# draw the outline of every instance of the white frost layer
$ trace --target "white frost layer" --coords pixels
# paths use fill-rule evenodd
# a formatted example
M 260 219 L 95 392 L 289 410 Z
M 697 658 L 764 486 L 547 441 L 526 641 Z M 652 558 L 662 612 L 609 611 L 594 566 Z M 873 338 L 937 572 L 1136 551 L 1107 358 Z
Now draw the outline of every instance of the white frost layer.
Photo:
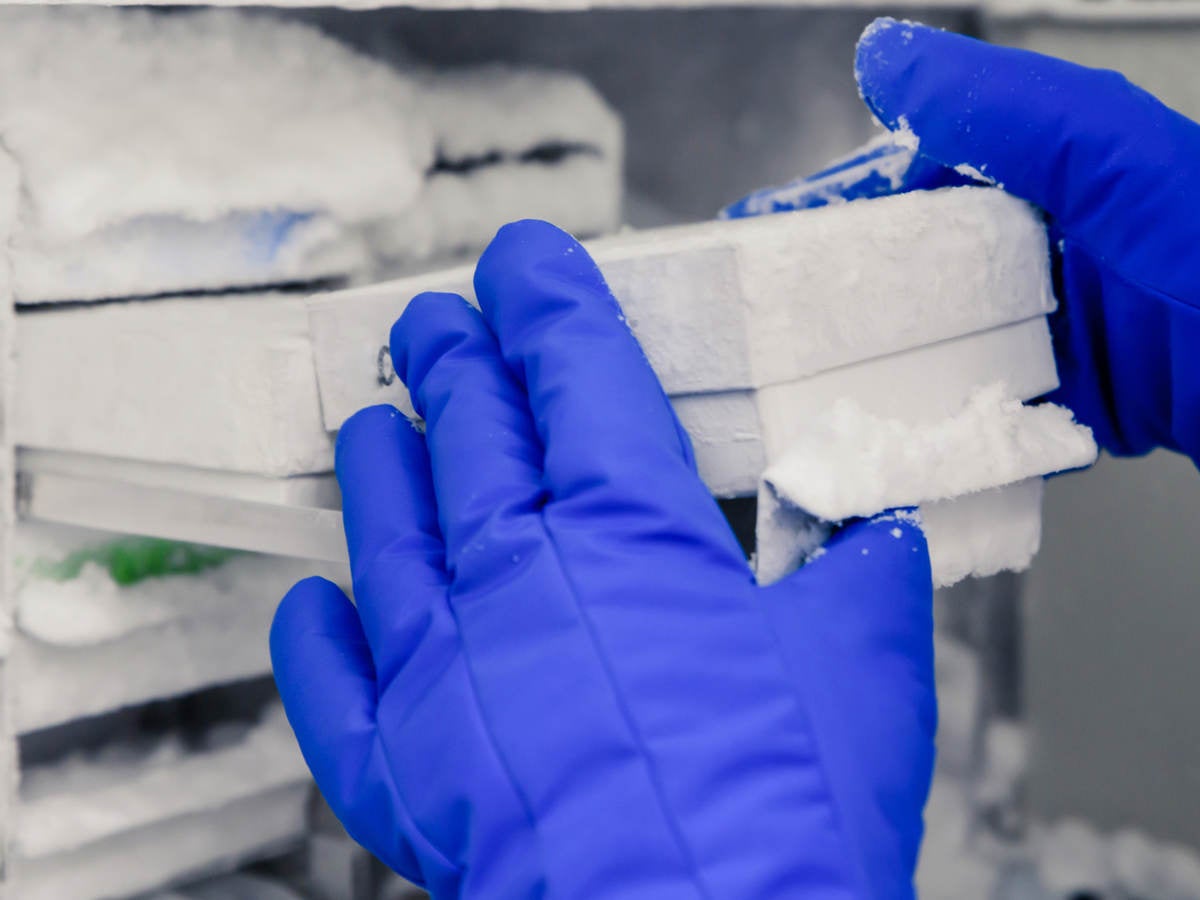
M 177 573 L 148 577 L 126 586 L 114 581 L 106 567 L 92 560 L 83 564 L 76 577 L 61 580 L 38 575 L 39 563 L 53 563 L 81 549 L 77 534 L 91 535 L 82 546 L 98 546 L 119 536 L 106 536 L 84 530 L 23 524 L 17 530 L 16 563 L 18 575 L 15 591 L 17 625 L 23 635 L 43 643 L 65 648 L 89 647 L 115 641 L 173 622 L 235 616 L 258 598 L 279 599 L 279 590 L 320 568 L 322 574 L 338 579 L 344 574 L 339 567 L 300 560 L 251 554 L 236 555 L 198 573 Z M 70 535 L 60 544 L 65 552 L 42 552 L 36 557 L 30 553 L 30 531 Z M 36 545 L 44 549 L 47 541 L 42 537 Z
M 18 381 L 24 386 L 16 398 L 14 438 L 23 446 L 73 449 L 82 452 L 272 475 L 330 471 L 333 464 L 333 443 L 322 424 L 304 301 L 286 295 L 264 294 L 108 305 L 19 316 L 17 359 Z
M 1052 404 L 1029 407 L 1010 397 L 1003 383 L 980 389 L 958 414 L 934 424 L 917 425 L 864 412 L 855 401 L 847 397 L 836 403 L 828 415 L 813 421 L 800 433 L 788 454 L 764 474 L 764 481 L 790 503 L 820 518 L 833 521 L 876 513 L 885 509 L 951 498 L 1049 473 L 1086 466 L 1095 461 L 1097 450 L 1089 429 L 1074 422 L 1070 411 Z
M 173 603 L 184 594 L 200 594 L 202 600 L 209 600 L 214 592 L 211 588 L 201 591 L 195 589 L 202 581 L 193 575 L 190 586 L 174 580 L 163 588 L 153 580 L 123 588 L 112 581 L 106 569 L 97 563 L 84 564 L 78 577 L 66 581 L 38 580 L 18 588 L 17 625 L 22 634 L 37 641 L 62 647 L 85 647 L 110 642 L 187 616 L 190 611 Z M 213 610 L 197 604 L 194 615 L 212 614 Z
M 474 170 L 426 173 L 418 195 L 384 217 L 350 221 L 327 212 L 301 213 L 274 210 L 231 214 L 209 223 L 176 217 L 139 217 L 76 240 L 47 245 L 23 236 L 12 251 L 18 301 L 30 303 L 244 287 L 342 277 L 371 279 L 482 249 L 502 224 L 518 218 L 544 218 L 585 237 L 614 230 L 620 219 L 622 152 L 619 119 L 581 78 L 563 74 L 489 68 L 435 77 L 422 84 L 422 113 L 436 119 L 435 139 L 439 147 L 450 146 L 463 155 L 448 160 L 491 160 Z M 462 120 L 495 105 L 512 110 L 509 117 L 485 116 L 491 134 Z M 546 146 L 576 148 L 561 160 L 526 159 Z M 519 103 L 510 86 L 516 83 L 524 90 Z
M 1053 309 L 1044 230 L 1028 206 L 1000 192 L 973 188 L 926 191 L 797 212 L 612 237 L 590 247 L 669 393 L 764 386 L 1041 315 Z
M 1043 226 L 1026 204 L 991 189 L 960 188 L 903 195 L 806 211 L 616 235 L 587 244 L 669 395 L 712 393 L 765 387 L 1034 318 L 1054 309 Z M 364 404 L 405 402 L 401 386 L 380 382 L 375 364 L 378 349 L 406 299 L 424 291 L 456 291 L 471 297 L 471 269 L 463 266 L 309 300 L 325 424 L 333 430 Z
M 240 11 L 208 11 L 166 16 L 136 10 L 6 10 L 0 13 L 0 141 L 21 169 L 23 205 L 12 251 L 17 302 L 38 303 L 265 285 L 352 276 L 481 248 L 504 220 L 546 215 L 582 235 L 610 231 L 619 223 L 622 137 L 620 121 L 590 85 L 576 75 L 493 66 L 446 73 L 400 70 L 358 53 L 308 25 Z M 560 162 L 537 155 L 548 147 L 579 151 Z M 472 160 L 481 167 L 464 173 L 454 168 Z
M 1039 317 L 830 370 L 800 381 L 775 384 L 760 389 L 756 394 L 767 468 L 785 457 L 814 421 L 827 418 L 838 401 L 849 397 L 863 412 L 920 426 L 931 425 L 960 413 L 980 385 L 1003 382 L 1010 397 L 1025 400 L 1044 395 L 1059 385 L 1049 330 L 1044 316 Z M 755 484 L 762 474 L 762 467 L 754 472 Z
M 22 235 L 11 249 L 15 296 L 23 304 L 151 295 L 190 290 L 250 287 L 341 277 L 367 269 L 371 264 L 368 244 L 356 230 L 350 230 L 327 214 L 298 217 L 270 213 L 256 214 L 233 213 L 213 222 L 195 222 L 173 216 L 141 217 L 66 243 L 47 244 Z
M 13 859 L 13 896 L 26 900 L 98 900 L 102 898 L 125 897 L 191 878 L 235 869 L 246 862 L 294 849 L 304 838 L 311 799 L 311 785 L 302 781 L 238 799 L 223 806 L 160 822 L 67 852 L 31 860 Z
M 94 563 L 85 564 L 77 578 L 60 582 L 24 575 L 16 591 L 18 631 L 9 670 L 13 724 L 18 732 L 27 732 L 77 718 L 270 672 L 267 644 L 270 624 L 279 599 L 297 580 L 315 573 L 346 584 L 349 574 L 340 566 L 283 558 L 244 554 L 202 573 L 154 577 L 125 587 L 114 583 L 106 570 Z M 30 550 L 36 547 L 46 558 L 57 559 L 84 544 L 85 531 L 24 527 L 19 530 L 28 566 Z M 48 556 L 49 532 L 64 552 Z
M 1042 481 L 1038 476 L 1021 482 L 920 505 L 917 511 L 928 545 L 933 586 L 946 588 L 969 576 L 988 576 L 1004 570 L 1021 571 L 1028 567 L 1040 546 Z M 809 560 L 815 560 L 834 527 L 831 521 L 812 515 L 781 498 L 775 491 L 765 488 L 759 492 L 755 570 L 759 584 L 772 584 Z
M 482 249 L 504 223 L 520 218 L 542 218 L 582 237 L 612 232 L 619 224 L 622 192 L 623 128 L 618 116 L 585 80 L 568 73 L 490 65 L 423 76 L 418 101 L 433 130 L 439 162 L 457 164 L 475 160 L 479 165 L 460 172 L 446 166 L 429 174 L 416 201 L 401 215 L 374 225 L 369 234 L 373 252 L 385 266 L 395 267 Z M 538 152 L 563 153 L 562 159 L 538 159 Z
M 24 859 L 52 856 L 163 821 L 219 808 L 234 801 L 307 780 L 308 773 L 281 707 L 273 706 L 254 725 L 234 724 L 214 727 L 197 750 L 178 735 L 140 746 L 117 742 L 93 754 L 76 753 L 56 763 L 33 767 L 21 773 L 21 804 L 16 835 L 16 851 Z
M 1040 546 L 1043 482 L 1040 475 L 1015 484 L 968 494 L 952 499 L 923 504 L 919 507 L 923 530 L 927 539 L 934 585 L 940 587 L 950 586 L 969 576 L 984 577 L 1003 571 L 1022 571 L 1030 565 Z
M 325 211 L 347 221 L 389 216 L 415 198 L 433 154 L 433 134 L 417 103 L 414 81 L 307 26 L 279 19 L 227 11 L 207 11 L 163 16 L 140 10 L 84 9 L 5 9 L 0 20 L 0 137 L 23 171 L 25 227 L 50 240 L 79 238 L 113 224 L 153 215 L 175 215 L 210 222 L 233 212 L 285 209 L 301 212 Z
M 767 584 L 789 573 L 816 550 L 833 523 L 898 507 L 919 507 L 929 547 L 934 585 L 947 587 L 966 577 L 1027 568 L 1040 545 L 1041 476 L 1090 464 L 1098 452 L 1089 430 L 1076 424 L 1068 410 L 1048 404 L 1030 407 L 1011 397 L 1003 383 L 977 388 L 956 414 L 930 422 L 906 405 L 897 419 L 864 410 L 856 397 L 842 397 L 824 414 L 807 417 L 788 452 L 765 472 L 759 498 L 757 578 Z
M 13 728 L 22 733 L 160 698 L 177 696 L 202 688 L 266 674 L 271 670 L 267 644 L 271 618 L 282 594 L 245 597 L 246 610 L 227 616 L 174 621 L 153 629 L 144 629 L 124 639 L 92 647 L 69 649 L 55 647 L 18 636 L 12 655 L 9 671 L 13 684 Z
M 611 232 L 620 221 L 621 171 L 620 156 L 578 154 L 556 163 L 499 163 L 466 174 L 438 173 L 430 177 L 412 210 L 392 222 L 379 224 L 371 233 L 372 253 L 386 266 L 403 267 L 425 259 L 453 257 L 484 248 L 503 224 L 523 218 L 545 219 L 582 238 Z
M 493 150 L 512 158 L 546 143 L 586 144 L 598 151 L 596 155 L 619 159 L 623 140 L 622 122 L 587 82 L 574 75 L 541 70 L 516 70 L 494 65 L 441 73 L 424 81 L 418 100 L 434 131 L 440 156 L 455 161 Z

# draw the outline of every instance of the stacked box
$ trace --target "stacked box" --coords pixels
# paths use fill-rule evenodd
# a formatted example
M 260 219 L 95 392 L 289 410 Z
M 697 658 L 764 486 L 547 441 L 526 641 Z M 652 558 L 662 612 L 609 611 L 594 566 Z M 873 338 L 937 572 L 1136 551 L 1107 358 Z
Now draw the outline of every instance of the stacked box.
M 620 224 L 623 138 L 621 122 L 589 83 L 571 73 L 498 64 L 452 72 L 362 55 L 300 20 L 207 9 L 172 15 L 98 8 L 0 10 L 0 376 L 0 490 L 0 597 L 0 831 L 5 861 L 0 896 L 81 899 L 131 895 L 306 845 L 312 786 L 282 712 L 261 700 L 270 671 L 266 639 L 275 604 L 294 580 L 316 573 L 347 584 L 345 563 L 311 563 L 345 556 L 332 478 L 276 477 L 329 472 L 333 446 L 321 420 L 302 294 L 412 271 L 479 251 L 501 224 L 518 217 L 547 217 L 588 236 L 612 231 Z M 75 494 L 67 502 L 86 529 L 13 522 L 14 443 L 24 443 L 22 509 L 33 514 L 48 472 L 111 488 L 97 503 Z M 229 496 L 268 517 L 243 528 L 292 556 L 246 552 L 221 526 Z M 320 520 L 320 537 L 298 547 L 268 519 L 271 509 L 300 499 L 302 524 Z M 222 883 L 196 896 L 260 895 L 244 881 Z M 171 437 L 165 408 L 208 429 Z M 176 528 L 190 502 L 213 500 L 196 514 L 203 533 Z M 75 351 L 111 340 L 109 361 L 68 359 Z M 59 399 L 75 408 L 75 423 L 44 418 Z M 180 350 L 189 340 L 224 353 L 202 359 Z M 21 412 L 47 432 L 13 436 Z M 14 378 L 9 366 L 22 339 L 27 368 Z M 177 490 L 157 505 L 141 502 L 165 485 Z M 143 518 L 112 523 L 104 513 L 135 512 Z M 165 344 L 143 329 L 171 333 Z M 37 346 L 41 335 L 66 344 Z

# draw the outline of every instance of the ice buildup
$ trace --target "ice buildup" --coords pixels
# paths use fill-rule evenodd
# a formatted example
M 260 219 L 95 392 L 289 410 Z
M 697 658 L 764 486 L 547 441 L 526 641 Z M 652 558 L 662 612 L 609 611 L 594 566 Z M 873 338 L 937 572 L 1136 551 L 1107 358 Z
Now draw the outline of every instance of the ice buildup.
M 393 65 L 367 56 L 302 22 L 235 10 L 206 10 L 167 15 L 157 11 L 98 7 L 81 9 L 6 9 L 0 16 L 0 152 L 19 171 L 22 187 L 19 224 L 10 243 L 17 303 L 46 303 L 364 278 L 388 265 L 409 265 L 480 248 L 501 223 L 517 216 L 549 216 L 587 235 L 610 231 L 619 221 L 622 136 L 618 118 L 588 84 L 574 75 L 497 67 L 454 74 Z
M 541 218 L 586 238 L 614 231 L 621 219 L 623 135 L 622 122 L 588 83 L 574 74 L 494 65 L 422 75 L 418 80 L 418 105 L 432 126 L 437 154 L 425 176 L 421 192 L 402 215 L 381 221 L 371 234 L 375 255 L 394 268 L 433 258 L 444 258 L 482 249 L 504 223 L 521 218 Z
M 785 455 L 764 473 L 764 503 L 778 519 L 789 515 L 802 523 L 806 516 L 828 523 L 876 514 L 890 508 L 919 507 L 929 547 L 935 585 L 950 585 L 969 575 L 986 576 L 1005 569 L 1022 570 L 1031 562 L 1040 542 L 1041 475 L 1091 465 L 1098 453 L 1089 429 L 1075 423 L 1069 411 L 1051 404 L 1027 406 L 1012 398 L 1003 383 L 981 387 L 955 416 L 920 425 L 865 412 L 849 397 L 841 398 L 825 415 L 812 418 L 802 429 Z M 759 580 L 775 580 L 811 552 L 825 532 L 811 525 L 806 527 L 807 540 L 796 541 L 797 525 L 784 535 L 769 525 L 760 532 Z
M 794 441 L 785 456 L 763 474 L 767 485 L 793 504 L 821 518 L 834 521 L 873 514 L 888 508 L 914 506 L 1015 483 L 1047 472 L 1083 467 L 1094 461 L 1097 449 L 1088 429 L 1075 423 L 1069 410 L 1050 404 L 1027 406 L 1010 397 L 1004 384 L 998 383 L 980 388 L 957 415 L 921 426 L 868 413 L 848 397 L 841 398 L 826 415 L 810 420 Z
M 0 20 L 0 138 L 20 169 L 23 187 L 22 227 L 12 241 L 18 302 L 142 294 L 194 288 L 285 280 L 304 280 L 337 274 L 362 263 L 362 245 L 338 225 L 393 215 L 416 197 L 433 154 L 432 129 L 419 111 L 412 81 L 300 23 L 224 10 L 165 16 L 150 10 L 89 9 L 9 9 Z M 214 273 L 206 276 L 194 257 Z
M 205 687 L 269 673 L 267 637 L 277 601 L 296 580 L 317 573 L 347 585 L 350 573 L 341 566 L 155 540 L 108 535 L 66 527 L 23 524 L 16 531 L 16 636 L 9 668 L 13 727 L 21 733 Z
M 26 769 L 22 775 L 13 860 L 14 888 L 24 900 L 87 900 L 135 894 L 185 872 L 198 872 L 215 865 L 220 867 L 299 840 L 307 829 L 310 778 L 280 706 L 266 709 L 256 722 L 216 725 L 199 738 L 173 734 L 140 742 L 119 742 Z

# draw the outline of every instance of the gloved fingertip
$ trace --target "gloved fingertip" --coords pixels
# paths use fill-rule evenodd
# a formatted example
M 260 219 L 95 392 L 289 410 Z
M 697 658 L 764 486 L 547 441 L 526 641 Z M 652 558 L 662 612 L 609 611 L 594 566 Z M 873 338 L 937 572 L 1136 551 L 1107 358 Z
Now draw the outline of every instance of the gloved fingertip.
M 476 267 L 474 285 L 484 318 L 502 336 L 508 329 L 498 327 L 497 320 L 515 298 L 536 298 L 540 303 L 529 302 L 531 310 L 560 293 L 551 286 L 557 283 L 608 296 L 609 292 L 598 267 L 581 243 L 569 233 L 548 222 L 535 219 L 514 221 L 502 227 L 482 254 Z
M 269 643 L 273 665 L 278 673 L 288 673 L 296 666 L 297 656 L 303 656 L 314 639 L 322 643 L 348 641 L 357 642 L 362 634 L 356 611 L 340 587 L 327 579 L 315 576 L 300 580 L 287 592 L 277 608 L 271 625 Z
M 404 441 L 406 435 L 411 432 L 413 442 L 422 440 L 411 420 L 391 404 L 378 404 L 358 410 L 343 423 L 338 432 L 335 443 L 335 472 L 344 494 L 355 486 L 355 481 L 370 485 L 374 481 L 372 475 L 382 454 L 394 452 L 398 444 Z
M 287 717 L 319 783 L 327 778 L 326 768 L 335 768 L 338 749 L 356 741 L 372 718 L 375 701 L 375 671 L 363 630 L 354 606 L 339 586 L 323 578 L 310 576 L 294 585 L 281 601 L 272 622 L 269 644 L 274 676 Z
M 897 108 L 898 89 L 902 87 L 903 75 L 916 59 L 929 35 L 936 34 L 938 30 L 920 24 L 882 16 L 871 22 L 861 35 L 856 48 L 854 67 L 855 78 L 862 98 L 876 118 L 892 131 L 902 127 L 903 108 Z
M 397 408 L 389 404 L 376 404 L 358 410 L 349 417 L 338 430 L 335 445 L 335 454 L 339 456 L 348 451 L 353 451 L 364 440 L 371 440 L 372 436 L 401 414 Z
M 480 264 L 499 258 L 510 263 L 512 256 L 530 253 L 539 254 L 550 254 L 579 246 L 579 242 L 569 233 L 547 221 L 539 219 L 522 219 L 513 221 L 501 226 L 480 257 Z
M 581 246 L 573 236 L 547 221 L 536 219 L 524 219 L 507 223 L 501 227 L 482 253 L 476 267 L 475 284 L 478 293 L 481 282 L 485 285 L 492 279 L 517 267 L 523 267 L 544 259 L 576 252 Z
M 389 347 L 396 375 L 409 390 L 418 413 L 423 415 L 419 405 L 419 387 L 434 362 L 444 354 L 449 347 L 461 341 L 465 335 L 461 326 L 463 313 L 479 315 L 462 296 L 448 292 L 429 292 L 419 293 L 412 299 L 392 326 L 389 336 Z
M 370 777 L 370 755 L 377 739 L 377 687 L 372 657 L 355 607 L 335 583 L 313 576 L 299 582 L 283 597 L 272 624 L 270 643 L 275 680 L 288 719 L 305 760 L 323 796 L 351 834 L 365 838 L 371 834 L 381 812 Z

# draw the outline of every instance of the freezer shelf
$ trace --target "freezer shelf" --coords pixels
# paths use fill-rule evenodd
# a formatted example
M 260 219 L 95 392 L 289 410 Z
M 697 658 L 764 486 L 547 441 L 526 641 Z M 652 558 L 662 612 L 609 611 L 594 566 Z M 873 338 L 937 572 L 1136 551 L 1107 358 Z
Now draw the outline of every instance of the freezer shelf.
M 15 627 L 6 672 L 10 687 L 9 720 L 16 734 L 24 734 L 71 721 L 269 674 L 268 636 L 279 599 L 300 579 L 318 574 L 348 587 L 350 579 L 346 565 L 185 545 L 157 538 L 131 537 L 22 522 L 16 529 Z
M 14 843 L 14 894 L 26 900 L 77 900 L 128 895 L 298 845 L 306 834 L 311 781 L 281 709 L 274 707 L 255 724 L 213 736 L 211 745 L 200 751 L 178 738 L 143 749 L 140 756 L 100 758 L 81 756 L 24 770 Z
M 23 450 L 18 452 L 18 515 L 24 519 L 87 527 L 99 530 L 160 537 L 269 554 L 340 563 L 346 560 L 338 495 L 333 475 L 275 478 L 57 452 Z

